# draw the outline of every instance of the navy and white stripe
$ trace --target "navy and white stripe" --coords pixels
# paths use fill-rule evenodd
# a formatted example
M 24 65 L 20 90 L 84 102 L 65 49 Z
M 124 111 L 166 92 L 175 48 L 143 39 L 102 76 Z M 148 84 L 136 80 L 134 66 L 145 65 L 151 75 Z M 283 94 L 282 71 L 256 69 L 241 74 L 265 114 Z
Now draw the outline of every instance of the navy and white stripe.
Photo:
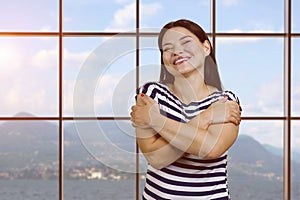
M 187 199 L 208 200 L 226 200 L 230 199 L 227 184 L 227 153 L 216 159 L 202 159 L 194 155 L 186 154 L 170 165 L 162 169 L 158 170 L 149 165 L 147 171 L 146 182 L 143 194 L 143 199 L 152 200 L 163 199 L 182 200 Z M 171 93 L 167 86 L 156 82 L 151 82 L 145 84 L 139 91 L 149 96 L 159 103 L 161 112 L 164 115 L 174 120 L 182 122 L 187 122 L 207 108 L 213 103 L 227 96 L 229 100 L 235 101 L 239 103 L 239 101 L 235 94 L 230 91 L 218 91 L 199 101 L 192 102 L 189 104 L 185 104 L 179 100 L 176 96 Z

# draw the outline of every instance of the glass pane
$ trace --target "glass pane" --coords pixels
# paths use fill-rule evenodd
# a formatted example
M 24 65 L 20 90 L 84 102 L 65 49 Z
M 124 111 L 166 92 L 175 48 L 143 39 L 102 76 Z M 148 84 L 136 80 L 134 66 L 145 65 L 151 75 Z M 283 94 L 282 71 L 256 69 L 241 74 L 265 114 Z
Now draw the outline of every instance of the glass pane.
M 25 1 L 13 0 L 1 0 L 0 12 L 2 17 L 0 19 L 0 31 L 42 31 L 40 32 L 49 31 L 58 31 L 58 20 L 59 16 L 58 11 L 58 1 L 41 0 L 35 1 L 37 0 L 29 0 Z
M 188 0 L 190 1 L 177 1 L 175 2 L 170 0 L 154 2 L 150 0 L 140 0 L 140 12 L 141 16 L 140 23 L 140 28 L 144 29 L 153 29 L 155 31 L 159 30 L 167 23 L 171 21 L 177 20 L 182 18 L 191 20 L 195 22 L 201 26 L 206 32 L 210 32 L 210 1 Z
M 65 0 L 63 9 L 64 17 L 64 31 L 98 31 L 112 32 L 119 31 L 133 31 L 136 27 L 136 8 L 135 1 L 131 0 L 121 1 L 93 1 L 79 0 L 75 1 L 69 0 Z
M 45 195 L 49 199 L 58 199 L 58 128 L 56 122 L 42 121 L 7 121 L 3 122 L 0 122 L 0 158 L 1 162 L 0 169 L 0 193 L 1 199 L 26 199 L 37 200 L 44 199 Z
M 104 200 L 119 199 L 130 200 L 135 199 L 135 174 L 136 170 L 135 166 L 136 156 L 135 150 L 136 146 L 135 136 L 135 132 L 129 121 L 75 121 L 64 123 L 64 199 L 99 199 Z
M 299 120 L 297 121 L 292 121 L 292 140 L 291 138 L 292 143 L 292 147 L 291 154 L 292 152 L 291 173 L 291 195 L 293 200 L 300 199 L 300 147 L 300 131 L 299 133 L 300 127 L 300 122 Z
M 140 86 L 146 83 L 146 82 L 159 81 L 160 69 L 160 54 L 157 43 L 157 37 L 141 37 L 140 40 L 140 49 L 139 53 L 140 57 L 139 76 Z
M 296 40 L 296 38 L 292 40 L 292 115 L 295 116 L 300 116 L 300 73 L 300 60 L 298 52 L 300 52 L 300 40 L 298 37 Z
M 284 0 L 271 1 L 273 2 L 271 4 L 269 0 L 253 0 L 255 1 L 241 0 L 237 1 L 216 1 L 217 9 L 216 7 L 217 13 L 217 32 L 260 32 L 283 32 L 284 28 Z
M 232 38 L 220 38 L 222 37 L 216 39 L 217 45 L 217 53 L 216 55 L 221 76 L 221 79 L 225 89 L 231 90 L 237 94 L 241 102 L 244 116 L 283 116 L 283 39 L 267 39 L 254 37 Z
M 300 9 L 299 11 L 300 7 L 300 1 L 298 0 L 292 0 L 292 31 L 295 32 L 299 33 L 300 31 Z
M 283 199 L 283 121 L 242 121 L 240 128 L 238 139 L 229 151 L 228 167 L 229 181 L 229 189 L 232 199 L 241 199 L 254 200 L 258 199 L 262 200 L 273 199 Z
M 64 38 L 63 67 L 64 71 L 63 72 L 63 87 L 64 99 L 63 97 L 64 103 L 64 115 L 67 116 L 73 115 L 73 105 L 74 91 L 76 80 L 82 67 L 83 67 L 85 62 L 96 48 L 99 47 L 104 40 L 104 38 L 85 37 L 81 37 L 77 38 L 68 37 Z
M 93 44 L 91 39 L 79 38 L 66 39 L 66 47 L 65 51 L 78 56 L 71 56 L 69 62 L 67 59 L 67 53 L 65 53 L 65 62 L 71 63 L 66 67 L 65 85 L 70 88 L 65 93 L 67 96 L 65 102 L 65 110 L 68 114 L 73 112 L 75 116 L 125 116 L 129 116 L 130 107 L 132 106 L 134 99 L 136 85 L 135 84 L 135 58 L 136 54 L 135 37 L 113 37 L 99 42 L 94 39 L 95 44 Z
M 58 110 L 58 42 L 56 38 L 50 38 L 20 37 L 0 37 L 0 81 L 1 79 L 0 93 L 5 95 L 0 95 L 1 109 L 0 116 L 10 116 L 17 115 L 21 117 L 36 115 L 40 116 L 44 115 L 49 116 L 57 116 Z

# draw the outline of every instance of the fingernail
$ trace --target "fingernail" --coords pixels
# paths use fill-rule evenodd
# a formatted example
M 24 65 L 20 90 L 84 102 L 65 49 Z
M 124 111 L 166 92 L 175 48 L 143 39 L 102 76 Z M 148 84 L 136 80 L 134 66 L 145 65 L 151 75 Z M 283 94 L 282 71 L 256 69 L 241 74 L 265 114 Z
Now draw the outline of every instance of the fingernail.
M 144 97 L 144 94 L 142 92 L 141 97 Z

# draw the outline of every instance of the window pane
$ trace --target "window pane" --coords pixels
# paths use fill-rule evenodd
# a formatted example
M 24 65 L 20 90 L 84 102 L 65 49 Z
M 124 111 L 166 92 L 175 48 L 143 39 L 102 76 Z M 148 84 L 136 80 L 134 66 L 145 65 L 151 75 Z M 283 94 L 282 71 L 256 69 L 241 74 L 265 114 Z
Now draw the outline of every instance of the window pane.
M 64 115 L 67 116 L 73 115 L 73 106 L 74 90 L 77 78 L 81 69 L 86 61 L 95 49 L 103 43 L 104 39 L 95 37 L 82 37 L 76 38 L 68 37 L 64 38 L 63 67 L 64 71 L 63 72 L 63 85 L 64 99 L 63 97 L 64 103 Z
M 135 58 L 136 54 L 135 37 L 111 37 L 99 43 L 92 44 L 90 39 L 80 38 L 76 38 L 68 39 L 65 51 L 81 55 L 80 61 L 76 61 L 79 57 L 75 56 L 70 58 L 77 64 L 68 66 L 65 67 L 66 73 L 66 80 L 65 84 L 69 85 L 71 89 L 66 92 L 65 93 L 67 101 L 65 101 L 66 109 L 67 114 L 72 113 L 72 108 L 75 116 L 119 116 L 125 117 L 129 116 L 130 107 L 133 105 L 136 85 L 135 84 Z M 88 52 L 88 50 L 93 49 L 93 51 Z M 72 61 L 64 60 L 68 62 L 72 63 Z M 85 43 L 85 41 L 90 41 Z
M 37 0 L 29 0 L 25 1 L 13 0 L 1 0 L 0 12 L 2 16 L 0 19 L 0 31 L 58 31 L 58 20 L 59 16 L 58 11 L 58 1 L 41 0 L 35 1 Z
M 299 33 L 300 31 L 300 9 L 299 11 L 300 7 L 300 1 L 298 0 L 292 0 L 292 31 L 295 32 Z
M 140 86 L 146 83 L 147 82 L 155 81 L 159 81 L 160 69 L 160 53 L 158 47 L 157 41 L 157 37 L 141 37 L 140 40 L 140 46 L 139 53 L 140 57 L 139 74 L 139 79 L 140 83 L 139 84 Z
M 140 24 L 140 28 L 144 29 L 145 28 L 154 28 L 156 31 L 161 29 L 164 25 L 170 21 L 172 21 L 183 18 L 191 20 L 199 24 L 206 32 L 210 32 L 210 2 L 208 1 L 188 0 L 190 1 L 177 1 L 175 2 L 170 0 L 154 2 L 150 0 L 140 0 L 140 11 L 141 15 Z
M 136 167 L 135 169 L 136 149 L 135 132 L 129 121 L 76 121 L 72 122 L 65 122 L 64 127 L 64 199 L 99 199 L 104 200 L 119 199 L 130 200 L 135 199 L 135 177 Z
M 273 199 L 283 199 L 283 125 L 282 121 L 242 121 L 240 128 L 238 139 L 229 151 L 228 171 L 229 177 L 229 190 L 233 199 L 258 199 L 262 200 Z
M 295 116 L 300 116 L 300 76 L 299 78 L 300 72 L 300 59 L 298 55 L 299 55 L 300 49 L 300 40 L 298 37 L 296 40 L 296 38 L 292 40 L 292 115 Z
M 125 1 L 94 1 L 78 0 L 74 1 L 70 0 L 64 0 L 64 30 L 67 31 L 103 31 L 107 32 L 124 31 L 133 31 L 136 27 L 135 21 L 136 19 L 136 8 L 135 1 L 131 0 Z
M 217 59 L 222 82 L 225 89 L 231 90 L 237 94 L 241 102 L 244 116 L 283 116 L 283 110 L 283 41 L 280 39 L 267 39 L 254 37 L 232 38 L 220 38 L 222 37 L 216 39 L 217 45 Z
M 300 122 L 299 120 L 297 121 L 292 121 L 292 140 L 291 138 L 292 143 L 292 147 L 291 154 L 292 152 L 291 173 L 291 193 L 292 199 L 300 199 L 300 154 L 299 145 L 300 147 L 300 132 L 299 134 L 300 126 Z
M 0 193 L 1 199 L 25 199 L 37 200 L 44 199 L 46 194 L 48 199 L 58 199 L 58 128 L 56 122 L 42 121 L 6 121 L 0 123 L 0 158 L 1 162 L 0 169 Z
M 58 42 L 56 38 L 38 38 L 32 37 L 28 38 L 24 37 L 21 38 L 17 37 L 0 37 L 0 77 L 1 83 L 0 90 L 1 94 L 6 94 L 0 96 L 1 108 L 0 116 L 11 116 L 18 113 L 18 116 L 28 116 L 25 112 L 35 115 L 57 116 L 58 110 Z
M 253 1 L 242 0 L 238 1 L 216 1 L 217 5 L 217 31 L 220 32 L 283 32 L 284 28 L 284 1 L 282 0 L 272 1 L 272 3 L 268 0 L 255 0 Z

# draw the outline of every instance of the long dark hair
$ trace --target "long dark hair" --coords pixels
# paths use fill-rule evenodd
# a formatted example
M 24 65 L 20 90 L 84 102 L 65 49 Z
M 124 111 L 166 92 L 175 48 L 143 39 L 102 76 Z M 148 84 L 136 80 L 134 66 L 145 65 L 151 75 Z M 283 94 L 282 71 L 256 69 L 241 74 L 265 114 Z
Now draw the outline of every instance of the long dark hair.
M 184 19 L 180 19 L 180 20 L 170 22 L 165 25 L 161 30 L 159 34 L 158 41 L 158 45 L 160 50 L 161 56 L 161 67 L 160 82 L 165 84 L 168 83 L 173 83 L 174 81 L 174 76 L 168 72 L 163 62 L 163 58 L 162 41 L 163 37 L 167 30 L 176 27 L 182 27 L 188 30 L 194 34 L 199 40 L 199 41 L 203 43 L 206 39 L 208 41 L 211 47 L 211 50 L 209 56 L 206 56 L 205 60 L 204 69 L 204 80 L 206 84 L 216 87 L 218 90 L 223 91 L 222 86 L 219 74 L 214 50 L 208 37 L 204 30 L 197 24 L 189 20 Z

